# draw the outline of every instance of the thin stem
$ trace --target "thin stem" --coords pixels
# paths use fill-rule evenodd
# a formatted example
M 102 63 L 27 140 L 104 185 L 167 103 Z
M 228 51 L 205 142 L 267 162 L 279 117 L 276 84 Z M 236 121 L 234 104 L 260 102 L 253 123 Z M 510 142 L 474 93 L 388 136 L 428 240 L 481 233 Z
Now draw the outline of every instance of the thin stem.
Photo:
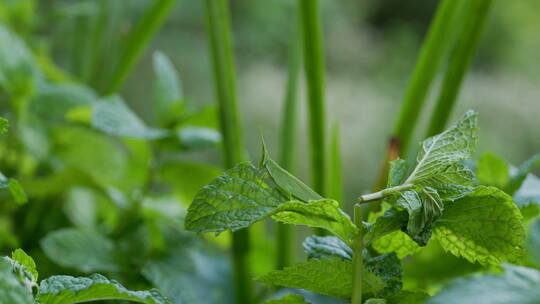
M 141 20 L 135 28 L 130 34 L 128 38 L 127 43 L 120 57 L 120 61 L 114 70 L 112 78 L 105 92 L 106 95 L 111 94 L 119 90 L 124 83 L 130 71 L 138 61 L 152 38 L 164 22 L 167 16 L 168 16 L 177 0 L 155 0 L 152 6 L 146 11 Z
M 419 57 L 416 64 L 403 98 L 401 109 L 398 118 L 394 127 L 393 135 L 400 141 L 401 155 L 405 156 L 421 111 L 425 102 L 426 96 L 440 66 L 447 54 L 453 35 L 459 15 L 458 13 L 464 2 L 463 0 L 443 0 L 439 5 L 438 9 L 421 48 Z
M 225 165 L 228 169 L 245 159 L 243 138 L 241 130 L 241 125 L 237 102 L 235 78 L 235 70 L 231 39 L 228 6 L 227 0 L 206 0 L 205 4 L 206 10 L 214 78 L 220 114 L 220 123 L 223 140 L 223 146 Z M 248 229 L 243 229 L 234 233 L 232 238 L 235 303 L 244 304 L 252 303 L 252 282 L 248 258 L 249 250 L 249 236 Z
M 363 260 L 362 255 L 364 246 L 363 242 L 362 208 L 358 205 L 354 205 L 354 219 L 355 225 L 359 228 L 359 232 L 355 239 L 353 251 L 353 288 L 352 295 L 351 304 L 362 304 L 362 276 Z
M 327 189 L 326 170 L 327 166 L 326 145 L 326 126 L 324 80 L 324 62 L 322 38 L 318 0 L 299 0 L 300 8 L 300 15 L 303 31 L 303 47 L 305 75 L 307 83 L 307 90 L 309 110 L 309 122 L 311 163 L 313 183 L 314 189 L 322 195 L 326 195 Z
M 288 72 L 283 116 L 282 120 L 281 139 L 281 158 L 280 162 L 283 168 L 290 172 L 294 172 L 295 157 L 298 138 L 297 130 L 298 126 L 298 87 L 301 59 L 299 34 L 299 24 L 295 26 L 293 33 L 289 44 Z M 293 243 L 294 233 L 293 226 L 280 223 L 276 223 L 276 242 L 277 253 L 276 268 L 280 269 L 291 264 L 293 259 Z
M 371 202 L 372 201 L 379 200 L 394 193 L 414 188 L 415 186 L 412 184 L 404 184 L 398 186 L 387 188 L 380 191 L 368 194 L 363 195 L 358 198 L 358 204 L 362 204 Z
M 443 82 L 443 85 L 438 97 L 435 109 L 432 115 L 427 134 L 428 137 L 434 135 L 443 131 L 453 110 L 462 83 L 466 72 L 475 54 L 492 5 L 493 0 L 475 0 L 468 3 L 464 19 L 464 25 L 452 53 Z

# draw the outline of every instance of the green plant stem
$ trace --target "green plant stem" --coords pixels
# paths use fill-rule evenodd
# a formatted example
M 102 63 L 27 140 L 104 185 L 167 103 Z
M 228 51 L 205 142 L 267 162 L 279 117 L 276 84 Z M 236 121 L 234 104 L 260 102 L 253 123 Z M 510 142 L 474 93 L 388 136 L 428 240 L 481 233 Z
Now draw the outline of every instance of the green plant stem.
M 437 134 L 443 131 L 453 110 L 462 83 L 465 75 L 475 54 L 492 5 L 493 0 L 472 0 L 467 3 L 465 15 L 463 20 L 464 24 L 460 35 L 457 40 L 452 52 L 450 60 L 445 75 L 442 88 L 439 94 L 435 108 L 431 118 L 427 133 L 427 137 Z
M 359 204 L 368 203 L 372 201 L 379 200 L 394 193 L 414 188 L 415 186 L 412 184 L 403 184 L 403 185 L 387 188 L 377 192 L 363 195 L 358 198 L 358 202 Z
M 326 170 L 327 166 L 326 143 L 326 127 L 324 77 L 324 62 L 322 38 L 318 0 L 299 0 L 300 7 L 300 17 L 302 25 L 304 65 L 307 88 L 309 115 L 310 146 L 312 175 L 314 190 L 325 196 L 327 189 Z
M 294 172 L 295 159 L 298 137 L 297 131 L 298 125 L 298 87 L 301 59 L 299 33 L 299 26 L 295 26 L 296 29 L 291 36 L 289 47 L 288 70 L 285 99 L 281 133 L 281 158 L 280 162 L 283 168 L 290 172 Z M 277 253 L 276 268 L 280 269 L 291 264 L 293 259 L 293 247 L 294 231 L 292 226 L 281 223 L 276 223 L 276 245 Z
M 209 34 L 209 38 L 215 85 L 219 107 L 221 131 L 223 138 L 223 147 L 225 164 L 228 169 L 239 162 L 245 160 L 244 146 L 236 94 L 235 71 L 230 30 L 230 24 L 227 0 L 206 0 L 205 4 Z M 249 250 L 249 236 L 248 229 L 243 229 L 233 233 L 232 238 L 235 302 L 239 304 L 253 303 L 252 296 L 253 291 L 248 258 Z
M 359 228 L 359 232 L 354 242 L 353 255 L 353 288 L 352 293 L 351 304 L 362 304 L 362 274 L 363 260 L 362 255 L 364 246 L 363 239 L 362 208 L 360 205 L 354 205 L 354 219 L 355 225 Z
M 124 83 L 130 71 L 135 65 L 148 45 L 151 39 L 162 25 L 174 6 L 177 0 L 154 0 L 152 6 L 146 11 L 141 20 L 127 38 L 127 42 L 120 58 L 119 62 L 114 69 L 112 79 L 111 79 L 105 92 L 106 95 L 111 94 L 119 90 Z
M 464 2 L 463 0 L 443 0 L 439 5 L 426 37 L 421 48 L 419 56 L 403 98 L 401 109 L 393 131 L 394 137 L 398 139 L 402 157 L 406 155 L 409 144 L 420 114 L 425 102 L 426 96 L 440 66 L 447 54 L 458 20 L 460 10 Z

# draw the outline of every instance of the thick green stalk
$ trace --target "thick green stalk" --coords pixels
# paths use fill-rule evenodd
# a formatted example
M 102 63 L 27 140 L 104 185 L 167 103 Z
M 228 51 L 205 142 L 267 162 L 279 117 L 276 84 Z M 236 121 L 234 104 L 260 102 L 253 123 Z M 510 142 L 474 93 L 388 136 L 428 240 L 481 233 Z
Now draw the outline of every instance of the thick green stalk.
M 401 109 L 393 131 L 393 135 L 398 141 L 402 158 L 406 154 L 409 144 L 420 114 L 425 102 L 426 96 L 439 68 L 446 57 L 457 24 L 460 10 L 464 2 L 463 0 L 443 0 L 440 4 L 421 48 L 419 56 L 403 98 Z
M 492 5 L 493 0 L 472 0 L 467 4 L 465 15 L 463 19 L 464 25 L 453 49 L 443 82 L 442 88 L 439 94 L 437 101 L 428 129 L 427 135 L 428 137 L 443 131 L 447 123 L 456 101 L 462 83 L 465 75 L 475 54 Z
M 227 0 L 206 0 L 206 11 L 213 71 L 217 97 L 219 105 L 221 131 L 223 138 L 223 146 L 225 165 L 228 169 L 245 159 L 243 138 L 241 130 L 241 125 L 237 102 L 235 78 L 235 70 L 230 30 L 230 24 Z M 234 285 L 236 303 L 241 304 L 252 303 L 252 280 L 250 273 L 248 258 L 249 248 L 249 238 L 248 229 L 243 229 L 233 233 L 233 251 Z
M 326 170 L 327 166 L 326 145 L 326 124 L 324 76 L 324 62 L 322 38 L 318 0 L 299 0 L 300 8 L 300 17 L 302 26 L 303 38 L 303 47 L 305 75 L 307 83 L 307 88 L 309 115 L 309 124 L 312 176 L 314 189 L 322 195 L 326 195 L 327 189 Z
M 298 25 L 294 27 L 297 29 L 293 33 L 289 44 L 288 65 L 288 70 L 284 108 L 281 126 L 281 149 L 280 162 L 283 168 L 290 172 L 294 171 L 295 158 L 298 138 L 297 134 L 298 122 L 298 87 L 301 59 L 299 33 Z M 276 223 L 277 259 L 275 268 L 280 269 L 291 264 L 293 259 L 293 245 L 294 231 L 292 226 L 280 223 Z
M 105 92 L 105 94 L 111 94 L 119 90 L 125 81 L 130 71 L 138 61 L 152 38 L 164 22 L 167 16 L 168 16 L 177 0 L 154 0 L 152 6 L 146 11 L 141 20 L 129 35 L 124 49 L 121 55 L 119 63 L 116 66 L 111 79 Z
M 364 247 L 363 242 L 363 231 L 362 218 L 363 220 L 362 211 L 362 207 L 359 205 L 354 205 L 354 219 L 355 225 L 359 228 L 359 232 L 355 239 L 353 251 L 353 289 L 352 293 L 351 304 L 362 304 L 362 271 L 363 263 L 362 252 Z

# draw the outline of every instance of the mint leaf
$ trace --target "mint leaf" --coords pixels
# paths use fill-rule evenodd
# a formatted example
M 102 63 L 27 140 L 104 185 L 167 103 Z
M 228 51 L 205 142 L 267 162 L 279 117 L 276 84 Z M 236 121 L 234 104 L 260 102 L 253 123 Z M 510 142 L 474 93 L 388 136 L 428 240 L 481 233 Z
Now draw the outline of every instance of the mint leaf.
M 298 263 L 280 270 L 273 271 L 255 279 L 261 282 L 280 286 L 310 290 L 319 293 L 345 299 L 351 298 L 352 290 L 352 265 L 351 261 L 338 259 L 313 259 L 306 262 Z M 363 267 L 362 282 L 362 291 L 365 293 L 376 293 L 385 287 L 385 283 L 372 273 Z
M 465 303 L 486 304 L 505 304 L 509 303 L 532 304 L 536 304 L 540 298 L 540 271 L 530 268 L 508 265 L 504 265 L 504 274 L 500 275 L 489 274 L 457 279 L 453 281 L 444 288 L 437 294 L 427 300 L 426 304 L 461 304 Z
M 529 259 L 534 265 L 536 267 L 540 269 L 540 219 L 536 219 L 531 223 L 527 240 L 527 251 Z
M 388 179 L 388 183 L 387 187 L 394 187 L 402 184 L 405 180 L 407 176 L 406 173 L 407 175 L 408 166 L 406 161 L 402 159 L 397 159 L 392 161 L 391 160 L 389 167 Z
M 113 242 L 95 231 L 70 228 L 64 228 L 47 234 L 41 241 L 41 246 L 47 256 L 56 263 L 64 267 L 74 268 L 86 273 L 97 271 L 115 271 L 119 269 L 115 259 L 115 247 Z
M 487 185 L 494 186 L 498 187 L 502 189 L 506 186 L 509 181 L 509 169 L 507 163 L 502 159 L 496 155 L 490 152 L 485 152 L 479 160 L 477 164 L 477 174 L 478 182 L 483 185 Z
M 424 304 L 429 297 L 429 294 L 426 293 L 421 291 L 415 291 L 401 290 L 396 294 L 386 299 L 387 300 L 386 304 Z
M 441 197 L 450 197 L 458 195 L 468 190 L 472 186 L 474 174 L 467 167 L 459 162 L 471 158 L 476 146 L 477 138 L 476 132 L 477 128 L 477 114 L 473 111 L 468 111 L 457 123 L 445 131 L 439 134 L 424 140 L 421 145 L 421 149 L 417 157 L 417 164 L 415 168 L 403 184 L 409 184 L 432 187 L 437 190 Z
M 366 246 L 368 246 L 377 240 L 389 234 L 399 230 L 406 225 L 408 219 L 408 215 L 406 211 L 400 211 L 395 208 L 388 208 L 381 216 L 377 217 L 375 223 L 368 226 L 368 230 L 364 237 L 364 242 Z
M 418 191 L 406 191 L 400 194 L 400 197 L 396 200 L 396 205 L 407 210 L 409 217 L 407 224 L 407 232 L 412 239 L 422 246 L 426 245 L 431 236 L 433 223 L 441 216 L 444 207 L 441 199 L 436 191 L 429 186 Z
M 388 253 L 395 252 L 400 259 L 408 255 L 418 251 L 422 248 L 415 242 L 405 233 L 401 231 L 396 231 L 386 235 L 379 239 L 373 242 L 372 247 L 377 251 L 381 253 Z
M 119 96 L 115 95 L 103 99 L 96 104 L 92 116 L 92 126 L 97 129 L 111 135 L 123 137 L 142 139 L 156 139 L 165 137 L 169 135 L 167 130 L 148 127 L 139 117 L 135 115 Z
M 265 302 L 265 304 L 309 304 L 309 303 L 305 301 L 304 297 L 300 295 L 287 295 L 282 298 L 277 300 L 270 300 Z
M 532 174 L 528 174 L 518 190 L 518 191 L 514 193 L 513 197 L 516 203 L 522 209 L 533 204 L 540 206 L 540 179 L 536 176 Z
M 182 90 L 180 78 L 174 66 L 168 57 L 163 53 L 158 51 L 153 53 L 153 68 L 155 76 L 154 87 L 154 96 L 156 103 L 156 109 L 157 119 L 161 125 L 166 126 L 173 123 L 181 118 L 185 106 L 183 100 Z
M 472 192 L 467 194 L 460 198 L 446 204 L 445 211 L 442 216 L 437 222 L 434 229 L 434 233 L 443 248 L 455 255 L 463 257 L 472 262 L 478 261 L 481 265 L 498 264 L 505 261 L 515 262 L 523 255 L 524 231 L 521 221 L 522 215 L 510 196 L 498 189 L 493 187 L 479 186 Z
M 215 129 L 211 128 L 203 127 L 185 126 L 177 129 L 176 134 L 183 148 L 190 149 L 202 149 L 212 147 L 220 143 L 221 141 L 221 133 Z
M 98 274 L 94 274 L 89 277 L 74 277 L 61 275 L 49 277 L 41 282 L 38 294 L 36 295 L 38 301 L 43 304 L 65 304 L 78 303 L 103 300 L 122 300 L 148 304 L 162 304 L 171 303 L 167 299 L 160 295 L 157 290 L 143 291 L 130 291 L 114 280 L 110 280 L 103 276 Z
M 8 259 L 4 258 L 0 258 L 0 303 L 34 304 L 34 300 L 32 295 L 32 291 L 17 276 L 14 272 L 12 265 Z
M 2 134 L 8 132 L 9 126 L 9 124 L 8 120 L 4 119 L 5 118 L 0 117 L 0 134 Z
M 512 195 L 518 191 L 522 185 L 525 180 L 527 176 L 535 167 L 540 166 L 540 153 L 534 155 L 521 165 L 517 170 L 511 174 L 510 180 L 508 184 L 504 189 L 508 194 Z
M 381 279 L 386 285 L 383 289 L 377 292 L 377 296 L 386 297 L 395 294 L 403 287 L 402 278 L 403 270 L 402 272 L 401 262 L 395 253 L 390 253 L 381 255 L 367 258 L 364 264 L 367 269 Z
M 16 249 L 12 254 L 12 260 L 13 260 L 19 264 L 24 267 L 25 270 L 29 272 L 32 276 L 32 280 L 33 282 L 37 282 L 38 278 L 38 273 L 36 265 L 33 259 L 28 255 L 21 249 Z
M 18 181 L 12 178 L 10 178 L 8 182 L 8 188 L 10 192 L 11 195 L 17 204 L 24 204 L 28 202 L 28 199 L 26 194 L 23 188 Z
M 352 260 L 353 253 L 351 248 L 345 243 L 337 237 L 331 236 L 318 236 L 314 235 L 306 238 L 303 244 L 304 250 L 310 259 L 313 258 L 333 258 L 337 257 L 343 259 Z
M 292 201 L 281 204 L 276 210 L 272 218 L 277 221 L 289 224 L 304 225 L 325 229 L 336 235 L 346 243 L 350 245 L 352 244 L 355 236 L 358 232 L 358 228 L 353 224 L 349 216 L 342 211 L 339 207 L 339 203 L 333 200 L 327 199 L 315 201 L 312 200 L 307 203 L 297 201 Z
M 234 231 L 248 226 L 271 215 L 285 199 L 281 193 L 265 182 L 267 175 L 266 170 L 260 170 L 254 167 L 249 163 L 240 163 L 217 178 L 198 192 L 189 208 L 185 221 L 186 229 L 197 232 L 221 232 L 228 229 Z
M 322 200 L 323 198 L 317 193 L 294 176 L 280 166 L 274 161 L 270 158 L 266 149 L 264 142 L 263 143 L 263 157 L 261 163 L 263 167 L 267 169 L 269 174 L 272 179 L 281 190 L 295 198 L 305 202 L 312 200 Z

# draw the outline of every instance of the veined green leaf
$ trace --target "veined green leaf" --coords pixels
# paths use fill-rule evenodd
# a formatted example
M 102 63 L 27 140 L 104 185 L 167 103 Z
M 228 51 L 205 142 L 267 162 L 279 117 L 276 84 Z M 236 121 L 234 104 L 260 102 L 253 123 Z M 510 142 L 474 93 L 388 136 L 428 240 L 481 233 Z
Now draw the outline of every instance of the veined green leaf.
M 479 160 L 477 164 L 477 177 L 480 184 L 485 185 L 494 186 L 498 187 L 502 189 L 506 186 L 509 181 L 509 169 L 507 163 L 502 159 L 496 155 L 490 152 L 485 152 Z
M 388 253 L 395 252 L 400 259 L 421 249 L 421 247 L 415 242 L 405 233 L 401 231 L 396 231 L 386 235 L 379 239 L 373 242 L 373 248 L 381 253 Z
M 417 157 L 417 164 L 415 168 L 403 184 L 409 184 L 432 187 L 437 190 L 441 197 L 449 197 L 459 195 L 468 190 L 472 186 L 474 174 L 465 166 L 459 162 L 470 158 L 475 149 L 477 140 L 476 129 L 477 131 L 477 114 L 473 111 L 468 111 L 457 123 L 442 133 L 429 138 L 423 141 L 421 145 L 421 149 Z
M 365 246 L 368 246 L 375 241 L 383 237 L 396 231 L 400 231 L 402 227 L 406 227 L 407 223 L 408 216 L 406 211 L 400 211 L 395 208 L 390 208 L 385 211 L 381 216 L 377 217 L 375 223 L 369 226 L 367 232 L 364 237 L 364 242 Z
M 335 259 L 313 259 L 306 262 L 298 263 L 280 270 L 273 271 L 256 279 L 261 282 L 286 287 L 306 289 L 319 293 L 345 299 L 350 298 L 352 293 L 352 265 L 351 261 L 333 258 Z M 375 293 L 381 290 L 385 287 L 385 283 L 379 278 L 365 268 L 363 268 L 362 281 L 362 291 L 365 293 Z
M 111 135 L 125 137 L 143 139 L 153 139 L 162 138 L 168 136 L 169 134 L 167 130 L 148 127 L 139 117 L 135 115 L 119 96 L 116 95 L 105 98 L 97 103 L 92 114 L 92 126 L 97 129 Z
M 95 231 L 70 228 L 65 228 L 47 234 L 41 241 L 41 246 L 49 258 L 59 265 L 66 267 L 74 268 L 86 273 L 97 271 L 116 271 L 118 268 L 115 258 L 115 248 L 113 242 Z
M 472 262 L 477 261 L 483 265 L 493 264 L 497 265 L 501 262 L 516 262 L 523 254 L 523 248 L 525 232 L 521 222 L 522 215 L 510 196 L 497 188 L 481 186 L 476 188 L 474 192 L 469 193 L 454 201 L 446 204 L 444 213 L 436 223 L 434 233 L 443 248 L 457 256 L 461 256 Z
M 156 103 L 156 109 L 157 119 L 162 126 L 166 126 L 179 120 L 183 113 L 185 106 L 183 100 L 182 88 L 180 78 L 174 66 L 168 57 L 163 52 L 154 52 L 153 57 L 153 67 L 155 76 L 154 89 L 154 96 Z
M 312 200 L 307 203 L 296 201 L 292 201 L 281 204 L 276 210 L 276 212 L 272 217 L 274 220 L 289 224 L 302 225 L 325 229 L 336 235 L 346 243 L 351 245 L 355 237 L 358 232 L 358 228 L 354 225 L 349 216 L 342 211 L 339 207 L 339 203 L 333 200 L 327 199 L 321 200 Z
M 280 166 L 274 161 L 269 157 L 265 144 L 263 142 L 263 158 L 261 162 L 262 166 L 267 169 L 269 174 L 272 179 L 281 190 L 295 198 L 305 202 L 312 200 L 322 200 L 323 198 L 317 193 L 294 176 Z
M 510 180 L 508 184 L 505 188 L 505 190 L 508 194 L 512 195 L 518 191 L 522 185 L 527 176 L 535 167 L 540 166 L 540 153 L 536 154 L 530 158 L 519 167 L 517 171 L 511 174 Z
M 304 250 L 310 259 L 313 258 L 340 258 L 352 261 L 353 252 L 351 248 L 347 244 L 337 237 L 333 236 L 318 236 L 314 235 L 306 238 L 303 244 Z
M 536 267 L 540 269 L 540 219 L 537 219 L 532 222 L 530 226 L 529 231 L 527 242 L 527 251 L 529 259 L 534 265 Z
M 8 120 L 1 117 L 0 118 L 0 134 L 2 134 L 8 132 L 9 126 L 9 124 Z
M 37 300 L 43 304 L 67 304 L 78 303 L 102 300 L 122 300 L 148 304 L 164 304 L 171 303 L 156 290 L 144 291 L 130 291 L 114 280 L 110 280 L 103 276 L 98 274 L 94 274 L 89 277 L 53 276 L 46 279 L 41 282 L 39 291 L 37 295 Z
M 228 170 L 198 192 L 188 210 L 185 222 L 186 229 L 198 232 L 221 232 L 228 229 L 233 231 L 250 226 L 252 224 L 273 214 L 280 204 L 286 201 L 282 194 L 264 181 L 267 176 L 266 170 L 257 169 L 248 162 L 239 164 Z
M 12 254 L 12 259 L 24 267 L 25 270 L 29 272 L 33 276 L 32 280 L 33 282 L 37 282 L 38 278 L 38 273 L 36 265 L 33 259 L 29 256 L 21 249 L 16 249 Z
M 401 207 L 408 211 L 409 217 L 407 224 L 407 232 L 412 239 L 422 246 L 426 245 L 431 236 L 433 224 L 441 215 L 444 207 L 443 203 L 438 194 L 434 189 L 427 187 L 417 191 L 413 191 L 411 190 L 403 192 L 397 200 L 396 205 Z
M 403 285 L 402 280 L 402 273 L 403 273 L 400 261 L 395 253 L 390 253 L 381 255 L 367 258 L 365 262 L 365 266 L 368 270 L 379 278 L 384 282 L 386 286 L 381 290 L 375 293 L 378 297 L 387 297 L 391 295 L 396 294 L 401 289 Z
M 535 269 L 517 266 L 508 265 L 504 265 L 505 270 L 503 275 L 495 275 L 491 274 L 479 275 L 468 278 L 462 278 L 454 280 L 437 294 L 427 300 L 426 304 L 461 304 L 465 303 L 488 304 L 505 304 L 509 303 L 532 304 L 537 304 L 540 297 L 540 272 Z
M 309 303 L 305 301 L 304 297 L 300 295 L 287 295 L 283 297 L 283 298 L 275 300 L 270 300 L 265 302 L 265 304 L 309 304 Z
M 523 208 L 532 205 L 530 204 L 535 204 L 540 207 L 540 178 L 532 174 L 528 174 L 524 181 L 522 183 L 518 191 L 514 193 L 513 197 L 517 205 L 523 210 Z
M 222 139 L 220 133 L 216 129 L 204 127 L 185 126 L 177 129 L 176 133 L 182 147 L 188 149 L 202 149 L 212 147 L 220 143 Z
M 34 304 L 34 301 L 31 290 L 17 277 L 12 268 L 12 265 L 8 259 L 4 258 L 0 258 L 0 303 Z
M 405 181 L 408 168 L 407 162 L 405 160 L 401 159 L 397 159 L 392 161 L 391 160 L 389 167 L 388 179 L 388 183 L 387 187 L 394 187 L 400 185 Z

